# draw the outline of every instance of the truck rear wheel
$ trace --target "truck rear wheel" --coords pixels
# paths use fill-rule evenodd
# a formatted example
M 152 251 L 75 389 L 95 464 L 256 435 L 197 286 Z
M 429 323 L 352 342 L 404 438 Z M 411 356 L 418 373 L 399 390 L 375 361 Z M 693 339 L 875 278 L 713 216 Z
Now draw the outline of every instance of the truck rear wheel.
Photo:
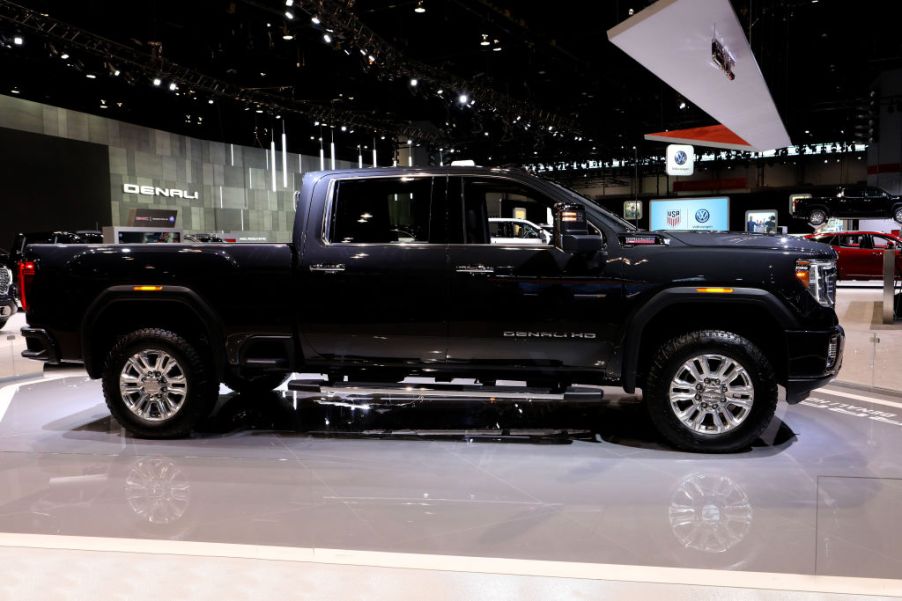
M 277 372 L 273 373 L 269 373 L 249 374 L 229 372 L 223 376 L 223 383 L 228 387 L 234 391 L 243 394 L 252 395 L 270 392 L 281 385 L 289 378 L 290 374 Z
M 771 363 L 752 342 L 734 333 L 716 330 L 703 330 L 682 335 L 664 344 L 652 360 L 644 393 L 648 413 L 660 434 L 674 446 L 684 450 L 710 452 L 733 452 L 748 448 L 772 421 L 777 401 L 777 382 Z
M 808 221 L 810 225 L 817 226 L 823 225 L 827 221 L 828 217 L 827 213 L 822 209 L 817 208 L 812 210 L 809 214 L 809 219 Z
M 902 205 L 899 205 L 894 208 L 893 217 L 894 221 L 895 221 L 900 224 L 902 224 Z
M 190 342 L 173 332 L 161 329 L 148 328 L 135 331 L 120 338 L 108 355 L 102 377 L 104 395 L 110 412 L 123 427 L 136 436 L 144 438 L 174 438 L 187 436 L 198 421 L 209 414 L 218 397 L 218 383 L 210 363 Z

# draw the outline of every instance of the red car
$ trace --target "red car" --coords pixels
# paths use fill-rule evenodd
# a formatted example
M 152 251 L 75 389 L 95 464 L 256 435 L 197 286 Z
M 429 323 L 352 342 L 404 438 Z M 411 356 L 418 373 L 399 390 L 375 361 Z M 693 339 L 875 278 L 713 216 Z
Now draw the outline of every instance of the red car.
M 884 251 L 888 249 L 894 249 L 896 257 L 896 273 L 902 273 L 902 239 L 894 235 L 880 232 L 858 231 L 847 231 L 845 232 L 828 232 L 806 235 L 805 238 L 831 245 L 838 254 L 838 263 L 839 279 L 858 280 L 870 280 L 883 279 L 883 259 Z

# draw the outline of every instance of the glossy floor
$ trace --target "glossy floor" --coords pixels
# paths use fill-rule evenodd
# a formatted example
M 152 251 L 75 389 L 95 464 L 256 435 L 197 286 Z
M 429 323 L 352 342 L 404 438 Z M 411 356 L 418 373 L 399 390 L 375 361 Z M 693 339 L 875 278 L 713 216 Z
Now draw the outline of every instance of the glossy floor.
M 628 396 L 602 404 L 453 399 L 424 402 L 412 397 L 307 396 L 286 392 L 251 399 L 223 391 L 219 409 L 190 440 L 148 441 L 131 438 L 109 417 L 97 384 L 80 372 L 58 371 L 39 381 L 0 388 L 0 532 L 11 533 L 193 541 L 403 553 L 886 578 L 902 577 L 902 460 L 902 399 L 831 385 L 800 406 L 780 406 L 778 418 L 754 448 L 744 453 L 716 456 L 680 453 L 661 445 L 647 426 L 640 406 Z

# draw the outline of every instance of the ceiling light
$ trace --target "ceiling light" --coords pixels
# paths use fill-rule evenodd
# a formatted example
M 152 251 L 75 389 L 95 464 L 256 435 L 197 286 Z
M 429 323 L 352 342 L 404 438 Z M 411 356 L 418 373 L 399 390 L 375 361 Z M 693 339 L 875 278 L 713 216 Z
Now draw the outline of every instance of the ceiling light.
M 323 38 L 324 42 L 329 43 L 333 42 L 332 41 L 332 37 L 327 33 L 325 33 L 324 35 L 323 33 Z
M 16 95 L 20 94 L 20 90 L 17 88 L 13 88 L 12 90 L 11 88 L 11 93 Z
M 482 40 L 480 43 L 481 46 L 489 46 L 490 44 L 489 40 L 488 39 L 488 34 L 483 33 L 482 36 Z
M 214 100 L 213 99 L 209 99 L 208 102 L 208 104 L 214 104 Z
M 121 73 L 122 72 L 118 69 L 114 69 L 113 74 L 113 76 L 118 77 Z
M 293 20 L 294 18 L 294 14 L 292 11 L 288 10 L 286 10 L 285 13 L 285 17 L 290 20 Z
M 294 35 L 293 35 L 289 33 L 285 33 L 284 35 L 283 33 L 282 39 L 286 41 L 290 41 L 294 39 Z
M 311 22 L 316 25 L 319 25 L 321 22 L 318 16 L 315 15 L 311 17 Z
M 69 58 L 69 54 L 64 52 L 60 57 L 62 60 L 66 60 Z
M 160 86 L 162 82 L 160 78 L 154 78 L 153 81 L 153 85 L 156 86 Z
M 458 102 L 461 104 L 467 104 L 467 103 L 469 99 L 467 95 L 465 94 L 460 94 L 458 98 Z
M 417 13 L 421 14 L 426 12 L 426 9 L 425 9 L 423 0 L 418 0 L 417 4 L 414 10 L 415 13 Z
M 347 131 L 347 127 L 343 125 L 342 125 L 340 129 L 344 132 Z
M 88 73 L 87 75 L 86 73 L 86 78 L 91 79 L 96 79 L 96 75 L 92 73 Z
M 16 45 L 20 46 L 24 44 L 24 40 L 22 36 L 16 36 L 13 38 L 13 42 L 15 46 Z
M 494 52 L 499 52 L 503 49 L 499 46 L 495 46 L 493 49 Z
M 175 82 L 171 82 L 169 85 L 169 90 L 172 91 L 176 91 L 178 88 L 177 84 Z
M 414 78 L 411 78 L 410 81 L 410 85 L 413 87 L 417 87 L 418 85 L 418 79 Z
M 686 108 L 687 106 L 685 102 L 680 102 L 679 107 L 681 110 Z
M 294 0 L 285 0 L 285 3 L 287 7 L 290 7 L 294 5 Z

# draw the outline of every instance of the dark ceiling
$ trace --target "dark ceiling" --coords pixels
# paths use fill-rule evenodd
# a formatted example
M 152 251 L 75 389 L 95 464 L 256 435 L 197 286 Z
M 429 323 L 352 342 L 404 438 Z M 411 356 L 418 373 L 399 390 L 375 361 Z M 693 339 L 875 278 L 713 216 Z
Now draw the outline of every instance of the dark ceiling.
M 656 146 L 642 141 L 643 133 L 712 123 L 709 117 L 690 105 L 680 108 L 684 99 L 607 41 L 606 30 L 650 3 L 643 0 L 524 2 L 505 0 L 295 0 L 211 0 L 109 0 L 0 2 L 0 92 L 199 137 L 251 145 L 268 145 L 272 130 L 280 133 L 284 122 L 292 151 L 318 154 L 320 134 L 328 141 L 333 125 L 340 158 L 356 159 L 358 148 L 377 143 L 385 160 L 393 150 L 392 138 L 423 144 L 437 156 L 438 149 L 485 164 L 614 157 L 635 145 L 650 153 Z M 864 137 L 868 87 L 880 71 L 902 65 L 902 42 L 889 2 L 823 0 L 733 0 L 740 21 L 750 29 L 752 46 L 794 142 L 849 141 Z M 36 11 L 20 24 L 24 9 Z

